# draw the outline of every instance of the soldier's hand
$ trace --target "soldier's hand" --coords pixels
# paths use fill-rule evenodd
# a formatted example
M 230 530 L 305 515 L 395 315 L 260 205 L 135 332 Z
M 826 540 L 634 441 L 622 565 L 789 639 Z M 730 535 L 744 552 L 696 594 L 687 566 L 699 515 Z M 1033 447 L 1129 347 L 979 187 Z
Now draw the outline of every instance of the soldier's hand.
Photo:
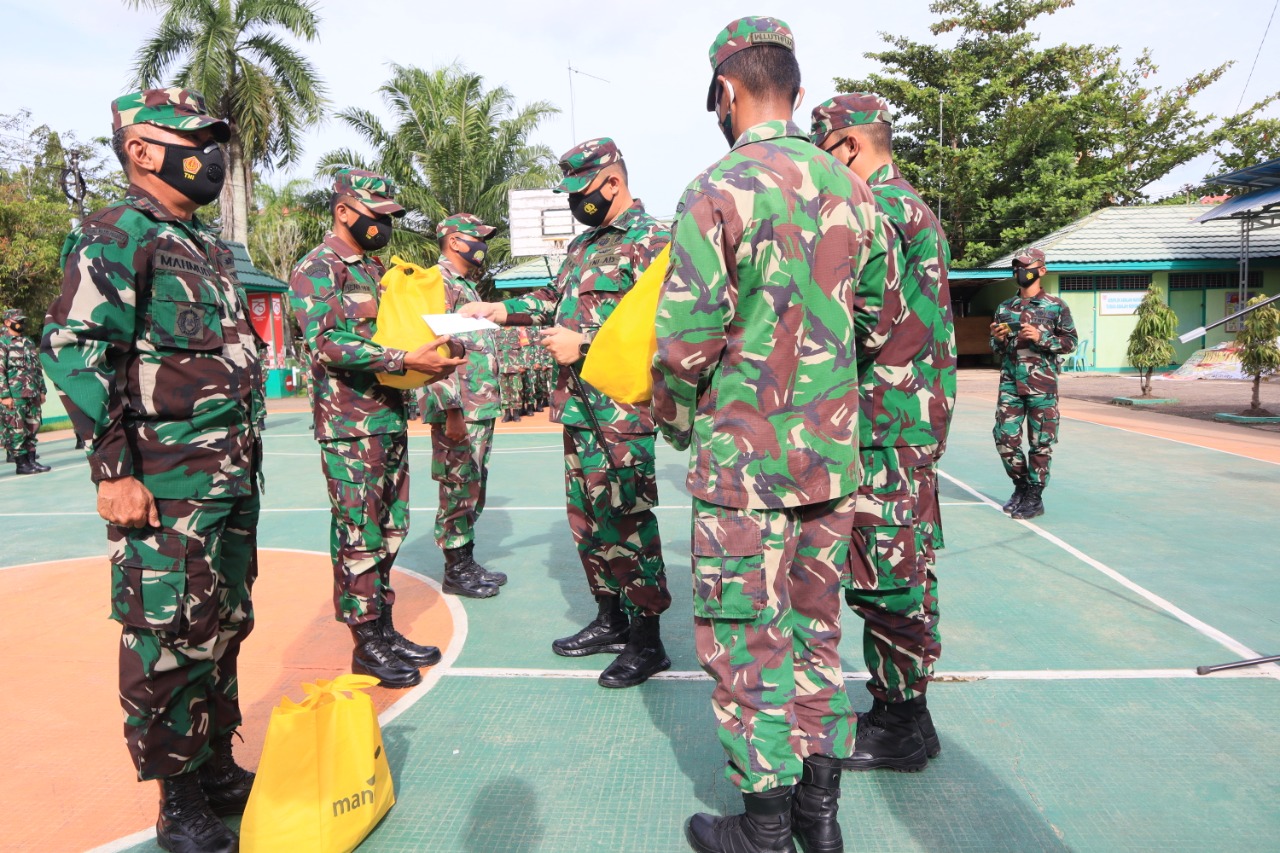
M 990 326 L 990 333 L 997 341 L 1004 342 L 1008 337 L 1011 330 L 1006 324 L 1000 323 L 992 323 Z
M 466 438 L 466 427 L 464 418 L 461 410 L 456 409 L 452 409 L 447 411 L 444 430 L 445 434 L 451 441 L 460 442 Z
M 541 334 L 541 342 L 558 364 L 567 366 L 576 363 L 581 357 L 579 348 L 584 339 L 583 334 L 556 326 L 549 329 L 543 330 Z
M 460 316 L 474 318 L 478 317 L 489 320 L 500 325 L 504 324 L 507 318 L 507 310 L 501 302 L 473 302 L 463 305 L 457 312 Z
M 1027 324 L 1022 326 L 1017 337 L 1022 340 L 1026 340 L 1032 342 L 1039 342 L 1041 338 L 1041 331 L 1035 326 Z
M 130 475 L 113 479 L 101 481 L 98 485 L 97 509 L 101 517 L 109 523 L 129 528 L 160 527 L 161 521 L 153 495 L 140 481 Z
M 431 341 L 405 356 L 403 364 L 406 369 L 424 373 L 434 381 L 448 376 L 459 366 L 466 363 L 466 359 L 441 356 L 437 351 L 437 347 L 448 344 L 451 340 L 447 335 Z

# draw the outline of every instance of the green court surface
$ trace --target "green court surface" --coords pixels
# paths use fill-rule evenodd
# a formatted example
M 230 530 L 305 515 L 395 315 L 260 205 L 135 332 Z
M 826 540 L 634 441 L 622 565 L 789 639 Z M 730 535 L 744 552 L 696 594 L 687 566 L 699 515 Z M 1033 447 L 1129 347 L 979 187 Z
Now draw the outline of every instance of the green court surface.
M 922 774 L 846 773 L 840 811 L 848 851 L 1280 851 L 1280 671 L 1271 666 L 1198 677 L 1194 667 L 1280 651 L 1280 581 L 1271 515 L 1280 504 L 1280 466 L 1079 421 L 1065 421 L 1044 517 L 1031 524 L 1012 522 L 995 507 L 1010 491 L 991 442 L 991 413 L 982 401 L 962 399 L 942 471 L 946 546 L 939 563 L 944 651 L 929 697 L 944 749 Z M 477 556 L 512 579 L 495 600 L 465 601 L 460 652 L 418 702 L 385 714 L 384 735 L 397 785 L 398 803 L 360 850 L 501 853 L 686 850 L 682 823 L 693 811 L 740 812 L 740 800 L 724 779 L 706 679 L 697 667 L 692 645 L 685 455 L 660 449 L 661 524 L 674 602 L 663 626 L 674 669 L 637 689 L 609 692 L 593 682 L 608 657 L 563 659 L 550 653 L 551 640 L 574 631 L 595 615 L 564 519 L 559 434 L 499 435 L 492 463 L 489 505 L 480 523 Z M 0 477 L 0 528 L 7 543 L 5 565 L 101 554 L 102 532 L 83 463 L 68 441 L 46 444 L 42 459 L 55 470 L 38 478 Z M 259 534 L 263 548 L 327 549 L 328 510 L 316 449 L 301 414 L 272 415 L 266 437 L 267 491 Z M 435 497 L 426 435 L 412 438 L 414 524 L 398 565 L 439 580 L 442 559 L 430 536 Z M 857 617 L 846 618 L 844 648 L 855 707 L 866 709 Z M 132 839 L 114 849 L 156 850 Z

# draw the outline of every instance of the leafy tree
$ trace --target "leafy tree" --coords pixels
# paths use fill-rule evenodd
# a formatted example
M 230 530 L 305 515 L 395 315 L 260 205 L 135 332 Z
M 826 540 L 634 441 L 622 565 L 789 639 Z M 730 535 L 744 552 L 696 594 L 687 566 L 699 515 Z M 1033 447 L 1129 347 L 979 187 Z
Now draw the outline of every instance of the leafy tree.
M 907 178 L 917 185 L 932 206 L 941 198 L 944 222 L 958 266 L 977 266 L 1100 207 L 1146 201 L 1142 188 L 1223 141 L 1224 131 L 1213 115 L 1201 115 L 1189 106 L 1196 95 L 1219 80 L 1231 63 L 1208 69 L 1170 87 L 1149 85 L 1159 70 L 1148 51 L 1126 65 L 1117 47 L 1060 44 L 1043 48 L 1031 27 L 1038 18 L 1072 6 L 1075 0 L 937 0 L 929 7 L 941 19 L 930 27 L 934 35 L 957 34 L 953 48 L 882 33 L 888 49 L 866 55 L 882 64 L 882 70 L 860 79 L 836 79 L 840 91 L 875 91 L 895 107 L 895 154 Z M 1258 102 L 1232 120 L 1247 124 L 1275 95 Z
M 470 212 L 499 229 L 489 241 L 488 272 L 498 272 L 509 259 L 508 190 L 551 186 L 555 179 L 554 157 L 547 147 L 527 142 L 541 120 L 559 111 L 544 100 L 517 107 L 510 91 L 501 86 L 486 90 L 482 76 L 453 65 L 428 71 L 412 66 L 392 65 L 392 76 L 379 90 L 392 116 L 389 124 L 367 109 L 353 108 L 337 113 L 341 120 L 357 131 L 376 153 L 371 158 L 345 148 L 323 156 L 319 169 L 327 174 L 342 166 L 364 167 L 388 176 L 397 186 L 397 198 L 409 211 L 394 235 L 390 250 L 432 261 L 439 255 L 433 228 L 440 219 L 457 212 Z
M 1280 348 L 1277 344 L 1277 338 L 1280 334 L 1280 311 L 1273 306 L 1268 306 L 1257 309 L 1246 315 L 1236 339 L 1240 349 L 1240 358 L 1244 372 L 1253 378 L 1251 407 L 1240 414 L 1247 416 L 1271 416 L 1272 413 L 1262 408 L 1260 398 L 1260 384 L 1262 379 L 1280 371 Z M 1268 297 L 1258 296 L 1249 301 L 1245 307 L 1258 305 Z
M 302 153 L 301 132 L 325 118 L 325 87 L 311 62 L 280 36 L 281 31 L 308 42 L 318 38 L 318 6 L 310 0 L 124 0 L 131 8 L 149 7 L 165 13 L 156 31 L 137 53 L 133 84 L 143 89 L 160 86 L 163 80 L 201 92 L 212 112 L 229 122 L 231 135 L 225 147 L 228 178 L 221 197 L 222 233 L 230 240 L 248 243 L 248 213 L 253 207 L 253 167 L 269 169 L 295 164 Z
M 1166 304 L 1161 289 L 1153 286 L 1149 288 L 1137 309 L 1137 323 L 1128 340 L 1127 357 L 1130 364 L 1140 371 L 1142 396 L 1146 397 L 1151 395 L 1151 378 L 1154 371 L 1171 363 L 1175 355 L 1171 340 L 1176 335 L 1177 319 L 1175 312 Z
M 288 281 L 295 264 L 304 253 L 322 240 L 330 219 L 327 203 L 328 193 L 307 180 L 295 179 L 277 189 L 266 183 L 258 183 L 257 198 L 261 205 L 250 219 L 250 254 L 263 269 L 281 280 Z

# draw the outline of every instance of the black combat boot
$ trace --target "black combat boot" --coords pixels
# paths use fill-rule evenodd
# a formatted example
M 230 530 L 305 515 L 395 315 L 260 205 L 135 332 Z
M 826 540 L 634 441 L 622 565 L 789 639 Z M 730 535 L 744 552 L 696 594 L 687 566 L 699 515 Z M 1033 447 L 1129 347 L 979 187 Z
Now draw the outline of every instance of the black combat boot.
M 85 449 L 86 445 L 85 439 L 77 436 L 75 443 L 75 449 L 80 450 Z
M 238 838 L 214 813 L 201 786 L 198 771 L 160 780 L 161 790 L 160 812 L 156 827 L 157 841 L 162 849 L 176 853 L 235 853 L 239 850 Z
M 598 616 L 574 635 L 554 640 L 552 646 L 555 653 L 562 656 L 575 657 L 607 652 L 617 654 L 624 651 L 630 635 L 630 628 L 628 620 L 620 605 L 620 597 L 598 594 Z
M 351 626 L 355 646 L 352 659 L 352 673 L 370 675 L 380 679 L 380 686 L 391 688 L 410 687 L 421 683 L 421 675 L 416 667 L 400 659 L 392 650 L 383 637 L 380 626 L 376 620 Z
M 660 616 L 640 614 L 631 621 L 629 638 L 622 653 L 604 670 L 597 682 L 602 686 L 609 688 L 625 688 L 639 685 L 655 674 L 669 669 L 671 664 L 660 637 Z
M 441 658 L 440 650 L 435 647 L 416 644 L 409 640 L 394 627 L 392 611 L 392 605 L 384 603 L 377 621 L 382 637 L 396 657 L 415 668 L 429 667 L 438 663 Z
M 247 804 L 256 775 L 236 764 L 232 752 L 232 732 L 214 738 L 211 744 L 213 755 L 199 770 L 200 783 L 215 815 L 224 816 L 242 814 Z
M 756 794 L 743 794 L 746 813 L 719 818 L 702 812 L 695 815 L 686 823 L 686 837 L 692 848 L 700 853 L 795 853 L 792 837 L 791 811 L 794 787 L 783 787 Z
M 37 464 L 30 460 L 29 454 L 18 454 L 16 457 L 16 474 L 21 475 L 31 475 L 41 473 L 50 469 Z
M 11 463 L 9 464 L 15 463 L 16 460 L 11 449 L 7 451 L 6 463 Z
M 33 451 L 27 454 L 27 460 L 30 466 L 38 473 L 43 473 L 51 470 L 50 466 L 43 465 L 37 461 L 39 455 Z
M 1015 519 L 1030 519 L 1038 517 L 1044 514 L 1045 510 L 1042 498 L 1043 484 L 1032 483 L 1028 485 L 1026 497 L 1010 515 Z
M 940 740 L 928 710 L 925 694 L 914 699 L 907 703 L 913 706 L 915 720 L 920 731 L 925 746 L 927 757 L 931 759 L 936 758 L 941 752 Z
M 1014 478 L 1015 489 L 1013 493 L 1001 508 L 1006 514 L 1010 514 L 1016 511 L 1021 502 L 1025 499 L 1029 482 L 1025 477 Z
M 444 593 L 473 598 L 487 598 L 497 595 L 499 591 L 498 586 L 483 579 L 480 567 L 466 556 L 464 548 L 444 549 L 445 568 L 442 589 Z
M 793 831 L 800 839 L 805 853 L 844 853 L 841 829 L 837 821 L 838 801 L 840 794 L 841 762 L 832 756 L 814 755 L 805 759 L 800 782 L 796 787 L 791 813 Z
M 474 565 L 478 571 L 482 579 L 486 582 L 496 586 L 501 586 L 506 584 L 508 580 L 507 576 L 504 572 L 491 571 L 487 569 L 474 558 L 474 541 L 461 547 L 465 559 Z
M 928 762 L 924 741 L 916 721 L 914 702 L 887 703 L 875 698 L 869 714 L 859 716 L 853 755 L 844 762 L 844 768 L 861 771 L 884 768 L 902 772 L 916 772 L 924 769 Z

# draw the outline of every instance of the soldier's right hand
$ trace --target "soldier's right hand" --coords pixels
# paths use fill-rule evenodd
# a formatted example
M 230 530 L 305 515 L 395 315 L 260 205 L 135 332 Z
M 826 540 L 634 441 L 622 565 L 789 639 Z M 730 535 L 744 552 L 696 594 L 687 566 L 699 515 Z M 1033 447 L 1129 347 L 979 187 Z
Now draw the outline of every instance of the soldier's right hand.
M 128 528 L 161 527 L 161 521 L 153 495 L 140 481 L 130 475 L 99 482 L 97 508 L 101 517 L 109 523 Z
M 0 398 L 0 405 L 1 405 L 7 408 L 12 408 L 14 405 L 14 400 L 10 397 L 6 397 L 4 398 Z
M 1004 342 L 1009 336 L 1011 332 L 1011 328 L 1006 324 L 993 322 L 990 326 L 990 333 L 997 341 Z
M 459 366 L 466 363 L 466 358 L 455 358 L 441 356 L 436 348 L 448 344 L 450 340 L 449 336 L 444 336 L 427 343 L 418 349 L 406 355 L 403 362 L 405 368 L 411 370 L 428 374 L 433 382 L 449 375 Z
M 507 320 L 507 312 L 505 306 L 500 302 L 474 302 L 463 305 L 457 312 L 460 316 L 473 318 L 479 317 L 501 325 Z

